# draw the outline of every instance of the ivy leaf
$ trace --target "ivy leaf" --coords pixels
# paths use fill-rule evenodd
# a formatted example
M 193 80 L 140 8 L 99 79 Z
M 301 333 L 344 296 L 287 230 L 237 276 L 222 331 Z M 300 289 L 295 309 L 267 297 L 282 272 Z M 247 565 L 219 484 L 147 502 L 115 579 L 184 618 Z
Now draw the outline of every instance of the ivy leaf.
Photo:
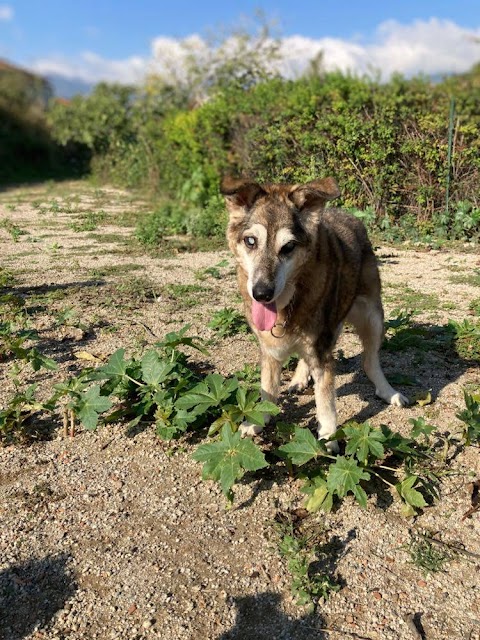
M 296 426 L 293 439 L 290 442 L 279 447 L 279 451 L 283 454 L 285 454 L 292 464 L 300 466 L 315 458 L 325 453 L 325 450 L 309 429 Z
M 416 509 L 425 507 L 427 504 L 422 494 L 414 488 L 414 487 L 419 477 L 415 475 L 411 475 L 404 479 L 401 483 L 397 483 L 395 487 L 400 496 L 405 503 Z
M 206 376 L 205 380 L 197 385 L 189 392 L 178 399 L 177 406 L 180 409 L 192 409 L 194 406 L 198 415 L 205 412 L 212 407 L 218 407 L 231 396 L 238 386 L 238 382 L 235 378 L 227 379 L 218 374 L 211 374 Z
M 351 423 L 342 429 L 348 439 L 345 452 L 348 455 L 355 455 L 362 464 L 366 464 L 370 453 L 376 459 L 380 459 L 384 457 L 384 449 L 383 444 L 385 441 L 385 436 L 380 430 L 372 427 L 367 423 L 357 424 L 359 423 Z
M 328 489 L 332 494 L 336 494 L 340 497 L 344 497 L 350 490 L 361 506 L 366 508 L 367 497 L 365 492 L 359 485 L 360 481 L 370 479 L 370 474 L 360 467 L 355 459 L 348 459 L 342 456 L 337 458 L 334 464 L 330 465 L 327 480 L 327 485 Z
M 82 424 L 89 430 L 93 430 L 97 427 L 99 416 L 99 414 L 109 410 L 112 406 L 112 402 L 108 397 L 100 395 L 100 389 L 99 385 L 95 385 L 86 391 L 79 400 L 75 408 L 78 417 Z
M 204 478 L 210 478 L 220 483 L 223 493 L 230 502 L 233 498 L 232 486 L 243 476 L 244 471 L 255 471 L 268 465 L 262 452 L 250 439 L 242 439 L 239 433 L 234 433 L 229 425 L 225 423 L 221 432 L 221 439 L 215 442 L 202 445 L 194 452 L 193 459 L 204 463 L 202 474 Z

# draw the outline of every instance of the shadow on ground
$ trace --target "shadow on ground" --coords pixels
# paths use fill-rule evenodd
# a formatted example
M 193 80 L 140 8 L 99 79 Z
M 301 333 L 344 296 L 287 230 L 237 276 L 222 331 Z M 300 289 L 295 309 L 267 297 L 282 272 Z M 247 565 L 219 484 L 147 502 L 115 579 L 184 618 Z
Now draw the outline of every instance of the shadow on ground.
M 270 592 L 266 592 L 250 596 L 232 598 L 237 612 L 235 626 L 215 639 L 218 640 L 326 640 L 329 634 L 323 631 L 324 622 L 320 614 L 308 614 L 300 618 L 293 618 L 285 614 L 280 607 L 281 599 L 280 595 Z
M 75 592 L 77 587 L 68 569 L 70 557 L 66 554 L 33 559 L 25 563 L 13 565 L 0 573 L 0 639 L 5 640 L 20 640 L 33 632 L 36 626 L 42 627 L 52 619 L 56 612 L 63 608 L 66 602 Z

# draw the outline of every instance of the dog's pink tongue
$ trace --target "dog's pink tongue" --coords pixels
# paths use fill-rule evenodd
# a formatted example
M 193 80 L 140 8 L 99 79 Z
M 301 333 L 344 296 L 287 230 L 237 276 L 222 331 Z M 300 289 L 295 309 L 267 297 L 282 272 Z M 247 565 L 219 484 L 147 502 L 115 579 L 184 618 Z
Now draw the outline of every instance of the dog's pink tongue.
M 254 300 L 252 302 L 252 318 L 255 325 L 260 331 L 270 331 L 275 324 L 277 316 L 277 309 L 275 303 L 264 304 Z

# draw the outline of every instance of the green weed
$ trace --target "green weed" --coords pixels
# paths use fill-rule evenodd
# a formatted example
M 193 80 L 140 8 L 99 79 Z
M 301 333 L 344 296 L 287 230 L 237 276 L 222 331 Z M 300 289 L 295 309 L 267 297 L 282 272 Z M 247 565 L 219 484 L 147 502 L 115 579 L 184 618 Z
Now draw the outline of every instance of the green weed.
M 181 308 L 191 308 L 199 305 L 202 301 L 198 294 L 205 294 L 208 290 L 207 288 L 199 285 L 187 284 L 170 284 L 164 286 L 162 289 L 162 293 L 169 299 L 176 302 Z
M 278 550 L 281 556 L 286 559 L 288 568 L 292 579 L 291 588 L 292 594 L 296 599 L 297 604 L 301 606 L 309 605 L 314 608 L 318 603 L 320 599 L 326 599 L 333 593 L 340 589 L 340 585 L 336 584 L 328 575 L 322 574 L 315 570 L 319 554 L 317 545 L 315 544 L 317 536 L 308 537 L 297 532 L 292 523 L 277 523 Z
M 0 221 L 0 228 L 2 228 L 10 234 L 14 242 L 18 242 L 19 238 L 23 235 L 25 235 L 29 233 L 22 229 L 17 225 L 10 220 L 6 218 Z
M 471 301 L 469 305 L 469 308 L 475 316 L 480 317 L 480 297 Z
M 457 275 L 453 275 L 449 276 L 449 282 L 456 284 L 466 284 L 475 287 L 480 287 L 480 269 L 474 269 L 473 273 Z
M 450 320 L 446 328 L 451 335 L 453 340 L 453 345 L 458 355 L 465 360 L 476 360 L 480 361 L 480 322 L 465 319 L 461 322 Z
M 424 574 L 433 573 L 443 571 L 446 563 L 452 558 L 452 554 L 444 549 L 437 546 L 432 542 L 428 535 L 412 534 L 410 542 L 403 547 L 409 555 L 412 563 L 418 568 L 422 570 Z
M 212 319 L 207 326 L 213 330 L 220 338 L 224 338 L 242 333 L 246 333 L 249 331 L 249 327 L 243 315 L 233 308 L 225 308 L 214 313 Z
M 195 277 L 200 280 L 204 280 L 208 277 L 211 277 L 215 279 L 219 279 L 223 278 L 225 274 L 224 269 L 229 266 L 229 261 L 225 259 L 215 265 L 204 269 L 198 270 L 195 273 Z
M 99 225 L 105 221 L 108 215 L 103 211 L 97 212 L 88 212 L 80 216 L 78 220 L 69 225 L 72 230 L 76 232 L 93 231 L 97 229 Z
M 466 390 L 464 390 L 464 399 L 466 408 L 457 414 L 457 418 L 463 422 L 463 438 L 466 444 L 467 445 L 476 444 L 480 444 L 480 392 L 471 394 Z

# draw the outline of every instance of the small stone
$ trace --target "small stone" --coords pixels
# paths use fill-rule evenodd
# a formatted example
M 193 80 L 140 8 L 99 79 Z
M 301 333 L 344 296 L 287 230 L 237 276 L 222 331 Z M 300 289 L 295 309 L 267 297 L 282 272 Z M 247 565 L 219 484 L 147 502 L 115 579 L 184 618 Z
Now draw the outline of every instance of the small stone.
M 377 600 L 381 600 L 383 598 L 382 594 L 378 591 L 373 591 L 372 593 L 373 597 Z
M 354 617 L 350 614 L 346 616 L 346 622 L 350 624 L 353 624 L 354 622 Z
M 422 580 L 418 580 L 417 583 L 418 586 L 423 588 L 427 586 L 427 582 L 426 581 L 421 579 Z
M 134 613 L 137 609 L 137 607 L 135 603 L 132 603 L 126 612 L 130 615 Z

